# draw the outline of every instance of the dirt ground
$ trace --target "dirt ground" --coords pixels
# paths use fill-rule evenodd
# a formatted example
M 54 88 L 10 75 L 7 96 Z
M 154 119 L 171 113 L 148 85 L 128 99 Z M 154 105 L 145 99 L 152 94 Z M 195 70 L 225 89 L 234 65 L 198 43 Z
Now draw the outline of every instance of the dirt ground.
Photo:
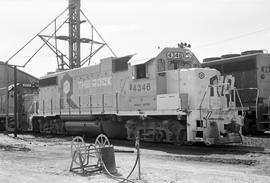
M 138 179 L 138 171 L 137 167 L 130 178 L 133 182 L 144 183 L 154 183 L 158 182 L 177 183 L 252 183 L 270 183 L 270 154 L 264 153 L 258 153 L 220 152 L 177 150 L 173 151 L 166 149 L 161 149 L 141 148 L 141 180 Z M 11 135 L 0 134 L 0 183 L 49 183 L 53 182 L 64 183 L 87 183 L 91 182 L 96 183 L 101 183 L 105 182 L 112 183 L 119 182 L 102 173 L 97 172 L 87 176 L 82 176 L 69 171 L 71 160 L 70 149 L 71 137 L 63 138 L 55 138 L 35 137 L 31 135 L 18 135 L 17 139 Z M 115 152 L 115 159 L 118 173 L 124 177 L 129 173 L 136 159 L 136 153 L 126 152 Z M 115 145 L 115 150 L 128 151 L 135 150 L 134 148 Z

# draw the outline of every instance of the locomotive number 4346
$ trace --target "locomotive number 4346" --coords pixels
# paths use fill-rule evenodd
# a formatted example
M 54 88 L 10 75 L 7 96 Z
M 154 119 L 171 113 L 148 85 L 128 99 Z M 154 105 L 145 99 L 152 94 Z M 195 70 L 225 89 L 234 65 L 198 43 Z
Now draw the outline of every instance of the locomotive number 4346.
M 130 84 L 130 91 L 137 92 L 143 92 L 150 91 L 151 89 L 151 84 L 149 83 L 137 83 L 135 84 Z

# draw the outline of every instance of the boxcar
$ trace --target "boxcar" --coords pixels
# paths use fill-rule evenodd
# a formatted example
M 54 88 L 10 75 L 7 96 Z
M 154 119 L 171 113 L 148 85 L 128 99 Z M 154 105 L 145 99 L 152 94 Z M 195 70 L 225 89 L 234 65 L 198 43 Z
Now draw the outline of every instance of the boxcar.
M 235 85 L 237 88 L 240 96 L 241 102 L 239 99 L 236 104 L 239 106 L 243 105 L 246 113 L 244 128 L 243 129 L 245 133 L 252 133 L 270 131 L 270 118 L 269 120 L 270 109 L 270 54 L 266 53 L 262 50 L 253 50 L 251 51 L 246 51 L 239 54 L 234 54 L 224 55 L 219 58 L 217 57 L 204 59 L 202 66 L 207 67 L 214 68 L 218 70 L 224 75 L 232 74 L 235 78 Z

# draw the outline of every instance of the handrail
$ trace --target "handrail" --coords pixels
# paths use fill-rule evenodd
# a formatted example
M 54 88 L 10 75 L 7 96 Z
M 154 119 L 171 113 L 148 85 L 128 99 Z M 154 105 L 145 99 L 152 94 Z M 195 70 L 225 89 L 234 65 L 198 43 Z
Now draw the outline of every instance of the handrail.
M 202 108 L 202 104 L 204 100 L 209 87 L 211 87 L 211 85 L 208 85 L 205 90 L 204 94 L 199 107 L 200 113 L 200 120 L 202 120 L 201 115 Z
M 242 113 L 241 114 L 243 118 L 244 115 L 244 109 L 243 104 L 241 99 L 237 88 L 235 87 L 234 86 L 234 91 L 236 91 L 238 97 L 241 107 L 241 111 Z
M 225 86 L 230 84 L 228 83 L 224 83 L 220 84 L 210 85 L 207 86 L 203 97 L 200 104 L 200 109 L 205 98 L 207 90 L 209 89 L 207 88 L 213 87 L 211 88 L 223 86 L 224 85 Z
M 221 84 L 209 85 L 207 86 L 205 90 L 204 94 L 199 107 L 200 113 L 200 120 L 202 120 L 201 116 L 202 106 L 204 100 L 209 87 L 213 88 L 215 87 L 217 88 L 221 86 L 225 86 L 231 84 L 229 83 L 219 83 Z M 230 89 L 236 91 L 240 102 L 241 104 L 242 112 L 242 116 L 243 114 L 243 106 L 242 102 L 240 98 L 240 96 L 236 87 L 232 88 L 234 89 Z M 209 104 L 210 106 L 210 101 Z
M 257 92 L 256 99 L 255 103 L 256 105 L 255 109 L 256 119 L 258 119 L 258 103 L 259 95 L 260 93 L 258 88 L 240 88 L 242 89 L 238 89 L 238 91 L 243 90 L 256 90 Z

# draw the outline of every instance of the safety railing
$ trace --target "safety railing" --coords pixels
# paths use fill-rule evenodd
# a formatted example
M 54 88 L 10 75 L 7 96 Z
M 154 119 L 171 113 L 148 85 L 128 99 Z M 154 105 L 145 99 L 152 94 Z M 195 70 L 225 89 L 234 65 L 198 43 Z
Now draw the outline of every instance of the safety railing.
M 230 83 L 221 83 L 223 84 L 209 85 L 207 86 L 205 90 L 199 106 L 200 116 L 200 120 L 202 120 L 202 116 L 203 104 L 204 102 L 209 89 L 211 88 L 215 88 L 218 89 L 219 87 L 226 86 L 230 85 Z M 238 89 L 235 87 L 231 88 L 228 90 L 230 91 L 229 93 L 230 95 L 232 90 L 233 91 L 234 101 L 236 104 L 236 98 L 235 96 L 237 95 L 239 101 L 241 106 L 241 111 L 242 113 L 241 114 L 243 118 L 244 114 L 244 109 L 241 98 L 239 94 Z M 211 101 L 211 96 L 209 96 L 208 107 L 208 109 L 212 110 L 210 99 Z M 230 104 L 228 107 L 229 108 L 231 108 Z M 230 100 L 229 102 L 231 102 L 231 97 Z
M 62 98 L 56 97 L 54 98 L 52 97 L 48 99 L 44 100 L 40 100 L 39 109 L 38 113 L 44 115 L 49 115 L 60 114 L 60 115 L 64 113 L 67 114 L 91 114 L 95 112 L 103 114 L 107 111 L 110 110 L 115 110 L 116 113 L 120 112 L 119 111 L 119 102 L 121 99 L 121 97 L 117 91 L 114 95 L 107 94 L 93 95 L 75 96 L 71 98 L 67 98 L 63 97 Z
M 239 98 L 241 98 L 239 92 L 239 91 L 243 91 L 254 90 L 256 91 L 255 104 L 255 111 L 256 119 L 258 119 L 258 103 L 260 92 L 258 88 L 242 88 L 237 90 L 238 92 Z M 240 102 L 243 107 L 242 101 Z

